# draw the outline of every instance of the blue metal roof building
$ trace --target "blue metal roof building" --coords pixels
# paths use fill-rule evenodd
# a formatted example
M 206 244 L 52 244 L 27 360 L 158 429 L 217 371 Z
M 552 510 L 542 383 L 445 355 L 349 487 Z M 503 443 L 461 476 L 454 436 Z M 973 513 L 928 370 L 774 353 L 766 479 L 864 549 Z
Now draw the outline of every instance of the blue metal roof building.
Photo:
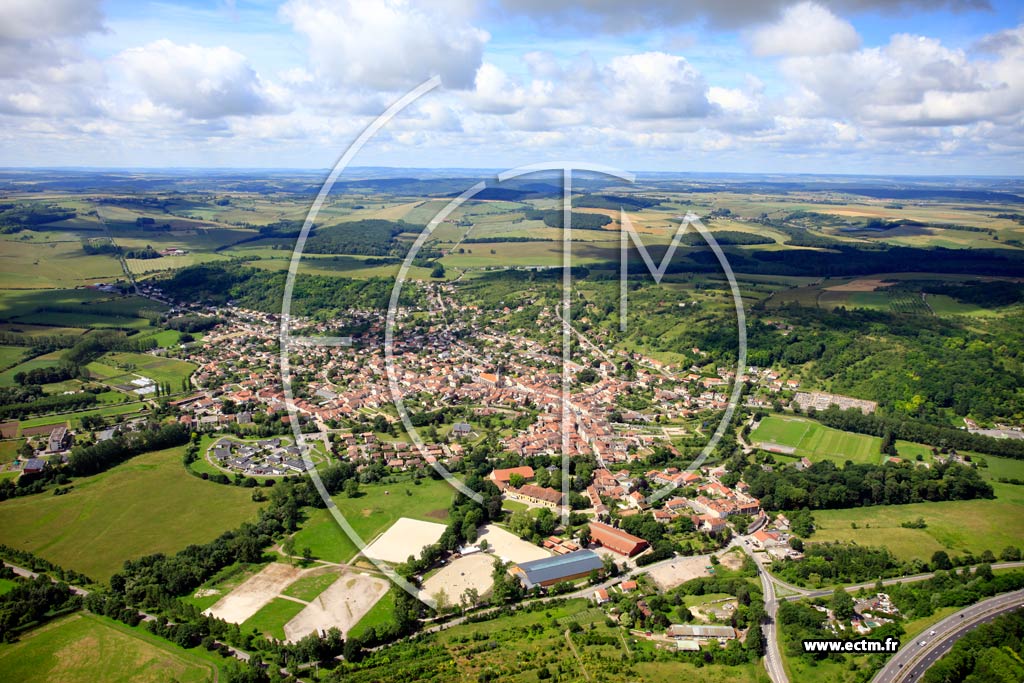
M 526 562 L 517 565 L 511 570 L 522 582 L 529 589 L 536 585 L 549 586 L 562 581 L 568 581 L 586 577 L 592 570 L 599 570 L 603 568 L 602 558 L 591 550 L 580 550 L 574 552 Z

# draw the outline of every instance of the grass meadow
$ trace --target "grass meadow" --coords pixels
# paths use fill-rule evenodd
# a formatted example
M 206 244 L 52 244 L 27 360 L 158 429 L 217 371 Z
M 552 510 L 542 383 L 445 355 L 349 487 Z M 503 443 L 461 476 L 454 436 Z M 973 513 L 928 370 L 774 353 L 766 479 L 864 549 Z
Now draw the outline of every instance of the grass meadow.
M 133 628 L 110 619 L 87 613 L 76 613 L 47 624 L 24 635 L 17 643 L 0 645 L 0 679 L 28 683 L 164 683 L 173 680 L 183 683 L 204 683 L 218 680 L 220 673 L 220 658 L 201 649 L 184 650 L 139 628 Z
M 396 483 L 365 485 L 360 487 L 361 496 L 354 498 L 335 496 L 334 500 L 340 511 L 365 543 L 369 543 L 401 517 L 444 523 L 454 490 L 446 481 L 427 478 L 418 487 L 408 480 Z M 308 546 L 315 557 L 332 562 L 348 562 L 360 551 L 327 510 L 311 509 L 308 517 L 294 537 L 297 552 Z
M 46 493 L 12 499 L 0 503 L 0 543 L 32 552 L 57 564 L 82 572 L 96 580 L 105 581 L 120 568 L 124 560 L 158 552 L 173 553 L 189 544 L 208 542 L 223 532 L 255 518 L 258 505 L 251 500 L 251 490 L 204 481 L 187 473 L 181 462 L 183 447 L 141 455 L 104 473 L 76 480 L 69 494 L 56 497 Z

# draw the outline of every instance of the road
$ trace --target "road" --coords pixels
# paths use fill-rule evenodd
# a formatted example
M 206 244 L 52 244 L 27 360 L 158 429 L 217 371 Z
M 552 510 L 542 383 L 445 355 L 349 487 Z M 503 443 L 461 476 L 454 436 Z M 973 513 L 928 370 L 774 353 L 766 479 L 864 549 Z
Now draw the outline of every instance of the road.
M 931 629 L 928 634 L 919 635 L 914 641 L 891 658 L 875 677 L 872 683 L 914 683 L 920 680 L 929 667 L 949 651 L 958 639 L 980 624 L 989 622 L 1004 613 L 1024 607 L 1024 589 L 994 597 L 968 607 L 942 620 Z M 921 646 L 922 641 L 927 645 Z
M 830 597 L 835 589 L 811 590 L 800 588 L 784 582 L 773 576 L 773 580 L 778 584 L 799 593 L 798 595 L 786 596 L 786 600 L 798 600 L 811 598 Z M 935 577 L 933 572 L 886 579 L 882 581 L 883 586 L 922 581 Z M 991 564 L 992 569 L 1007 569 L 1024 567 L 1024 561 L 1007 562 Z M 848 592 L 855 592 L 862 589 L 871 589 L 876 585 L 877 581 L 850 585 L 843 588 Z M 973 571 L 973 567 L 956 569 L 958 573 L 966 569 Z

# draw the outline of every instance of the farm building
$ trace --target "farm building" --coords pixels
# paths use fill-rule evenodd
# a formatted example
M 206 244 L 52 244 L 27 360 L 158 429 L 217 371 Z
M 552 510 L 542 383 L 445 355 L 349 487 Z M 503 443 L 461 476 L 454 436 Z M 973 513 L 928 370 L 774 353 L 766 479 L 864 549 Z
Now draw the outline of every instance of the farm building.
M 492 471 L 488 477 L 500 490 L 504 490 L 509 484 L 512 475 L 518 474 L 528 481 L 534 478 L 535 473 L 532 467 L 528 466 L 523 466 L 505 469 L 496 469 Z
M 666 631 L 666 636 L 673 638 L 679 638 L 691 640 L 701 641 L 725 639 L 736 639 L 736 630 L 729 626 L 701 625 L 677 625 L 673 624 Z
M 631 557 L 645 550 L 649 545 L 647 541 L 621 530 L 600 522 L 593 522 L 589 525 L 591 541 L 599 543 L 604 547 L 619 554 Z
M 571 581 L 587 577 L 593 570 L 599 570 L 603 568 L 603 560 L 595 553 L 588 550 L 580 550 L 575 552 L 521 563 L 513 567 L 510 572 L 520 580 L 527 589 L 537 585 L 547 587 L 563 581 Z
M 507 498 L 545 506 L 554 508 L 564 504 L 564 497 L 562 493 L 549 487 L 541 487 L 525 483 L 522 487 L 518 488 L 507 487 L 504 492 Z

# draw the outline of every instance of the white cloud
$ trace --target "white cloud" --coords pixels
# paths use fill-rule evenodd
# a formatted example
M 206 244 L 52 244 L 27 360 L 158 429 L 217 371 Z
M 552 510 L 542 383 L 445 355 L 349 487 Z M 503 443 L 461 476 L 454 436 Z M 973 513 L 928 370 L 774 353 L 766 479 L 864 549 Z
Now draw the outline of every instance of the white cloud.
M 483 49 L 490 37 L 488 33 L 471 25 L 459 12 L 451 13 L 443 6 L 425 4 L 421 9 L 403 0 L 383 0 L 376 2 L 309 0 L 289 0 L 281 9 L 281 16 L 309 41 L 310 59 L 320 75 L 342 86 L 388 90 L 403 89 L 438 73 L 446 87 L 467 88 L 473 86 L 475 74 L 482 61 Z
M 616 57 L 609 62 L 605 75 L 605 79 L 609 92 L 605 104 L 633 118 L 648 119 L 700 117 L 709 114 L 712 108 L 707 98 L 707 86 L 702 75 L 682 57 L 661 52 L 650 52 Z
M 887 46 L 863 49 L 849 54 L 794 58 L 783 61 L 783 71 L 803 89 L 803 97 L 794 99 L 795 107 L 807 115 L 824 116 L 878 126 L 896 125 L 941 126 L 976 122 L 985 119 L 1013 119 L 1024 107 L 1024 47 L 1006 40 L 994 60 L 971 61 L 963 51 L 946 48 L 937 39 L 902 34 L 893 36 Z
M 851 51 L 860 46 L 860 38 L 852 25 L 815 2 L 802 2 L 784 10 L 779 20 L 758 29 L 751 35 L 751 43 L 754 54 L 761 56 L 781 56 L 818 55 Z
M 197 45 L 179 45 L 167 40 L 160 40 L 145 46 L 128 49 L 117 56 L 116 61 L 124 70 L 130 79 L 156 104 L 173 108 L 194 119 L 212 119 L 225 116 L 264 113 L 283 106 L 283 93 L 262 81 L 244 55 L 226 47 L 205 47 Z
M 79 35 L 101 30 L 103 18 L 99 0 L 4 0 L 0 5 L 0 42 L 25 42 Z

